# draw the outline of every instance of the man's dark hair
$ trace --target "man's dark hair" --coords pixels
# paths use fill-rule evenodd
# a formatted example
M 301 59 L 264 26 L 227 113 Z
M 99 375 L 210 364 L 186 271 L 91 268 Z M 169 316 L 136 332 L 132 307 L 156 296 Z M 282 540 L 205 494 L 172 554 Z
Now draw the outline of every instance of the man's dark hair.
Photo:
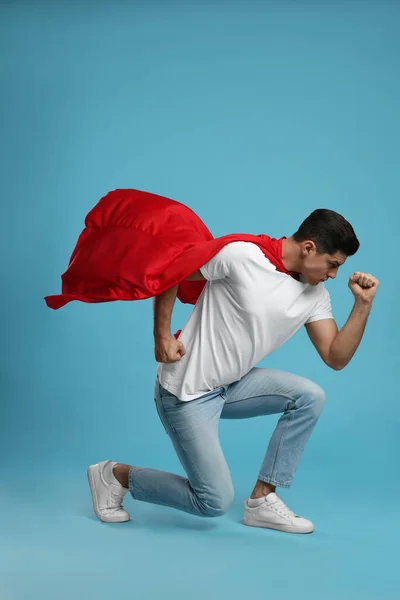
M 316 245 L 317 251 L 320 255 L 326 253 L 332 255 L 339 251 L 348 256 L 353 256 L 357 251 L 360 244 L 350 223 L 341 215 L 329 209 L 317 209 L 310 214 L 303 222 L 300 226 L 297 232 L 293 234 L 293 239 L 297 242 L 312 240 Z

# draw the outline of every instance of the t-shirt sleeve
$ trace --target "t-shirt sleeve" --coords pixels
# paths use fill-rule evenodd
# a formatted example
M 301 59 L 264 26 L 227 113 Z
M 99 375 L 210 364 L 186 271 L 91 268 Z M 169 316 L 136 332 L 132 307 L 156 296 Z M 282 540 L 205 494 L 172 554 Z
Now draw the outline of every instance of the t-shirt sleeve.
M 258 246 L 249 242 L 237 241 L 239 242 L 232 242 L 224 246 L 213 258 L 200 268 L 200 270 L 205 279 L 210 281 L 223 279 L 227 277 L 233 277 L 238 273 L 245 262 L 249 260 L 260 260 L 260 255 L 263 256 Z
M 330 295 L 327 289 L 323 285 L 323 289 L 317 302 L 312 313 L 306 322 L 309 323 L 325 319 L 333 319 Z

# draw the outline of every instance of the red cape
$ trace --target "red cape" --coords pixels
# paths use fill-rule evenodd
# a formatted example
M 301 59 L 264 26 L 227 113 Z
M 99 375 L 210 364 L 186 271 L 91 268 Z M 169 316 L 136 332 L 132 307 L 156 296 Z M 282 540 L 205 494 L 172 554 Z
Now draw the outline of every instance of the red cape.
M 257 244 L 279 271 L 288 272 L 282 262 L 282 241 L 265 235 L 231 234 L 214 239 L 211 233 L 198 216 L 188 207 L 176 201 L 150 193 L 131 189 L 109 191 L 88 214 L 85 220 L 85 228 L 80 235 L 69 262 L 69 266 L 62 276 L 62 293 L 44 298 L 50 308 L 57 309 L 74 300 L 90 303 L 120 300 L 141 300 L 157 295 L 179 283 L 178 297 L 181 302 L 195 304 L 207 281 L 183 281 L 206 263 L 227 244 L 234 241 L 245 241 Z M 295 277 L 296 273 L 288 273 Z

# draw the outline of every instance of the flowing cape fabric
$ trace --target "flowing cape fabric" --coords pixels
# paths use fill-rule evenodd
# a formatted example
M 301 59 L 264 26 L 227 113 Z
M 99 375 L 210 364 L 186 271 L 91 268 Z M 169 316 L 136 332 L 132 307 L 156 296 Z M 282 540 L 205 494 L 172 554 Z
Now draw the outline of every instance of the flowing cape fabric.
M 159 294 L 179 283 L 177 297 L 181 302 L 195 304 L 207 281 L 184 281 L 187 277 L 206 263 L 228 243 L 236 241 L 244 241 L 256 243 L 278 270 L 297 278 L 297 274 L 288 272 L 282 262 L 282 238 L 276 239 L 266 235 L 232 234 L 214 238 L 204 223 L 191 209 L 177 201 L 147 192 L 131 189 L 116 189 L 103 197 L 85 218 L 85 227 L 79 237 L 66 270 L 62 275 L 62 294 L 44 297 L 48 307 L 56 310 L 74 300 L 91 303 L 125 300 L 142 300 Z

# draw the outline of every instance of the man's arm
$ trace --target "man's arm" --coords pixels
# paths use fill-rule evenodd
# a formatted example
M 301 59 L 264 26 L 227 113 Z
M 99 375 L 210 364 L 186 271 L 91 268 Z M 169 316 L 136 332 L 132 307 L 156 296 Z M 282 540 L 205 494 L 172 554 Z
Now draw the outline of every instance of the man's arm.
M 153 331 L 154 337 L 162 338 L 170 335 L 170 327 L 172 311 L 175 303 L 178 289 L 178 285 L 177 285 L 154 297 L 153 301 L 154 315 L 154 326 Z
M 351 361 L 361 341 L 376 292 L 379 284 L 378 280 L 371 275 L 357 272 L 350 277 L 349 286 L 355 297 L 354 307 L 346 323 L 339 332 L 334 319 L 327 319 L 306 324 L 306 329 L 309 336 L 324 362 L 330 367 L 336 370 L 341 370 Z
M 206 279 L 202 274 L 200 270 L 198 270 L 186 278 L 186 280 L 191 281 L 193 281 L 206 280 Z
M 356 351 L 361 341 L 366 325 L 368 316 L 371 309 L 371 305 L 363 305 L 356 301 L 352 311 L 346 323 L 339 332 L 337 326 L 333 319 L 326 319 L 306 324 L 306 330 L 311 340 L 321 357 L 328 366 L 335 370 L 341 370 L 349 363 Z
M 172 310 L 175 303 L 178 289 L 178 284 L 155 297 L 153 305 L 154 309 L 154 327 L 153 331 L 155 344 L 154 351 L 155 358 L 157 362 L 170 363 L 178 361 L 185 353 L 185 349 L 183 344 L 172 336 L 170 330 Z
M 170 326 L 172 311 L 176 298 L 178 286 L 174 287 L 155 297 L 154 306 L 154 327 L 155 349 L 155 357 L 158 362 L 169 363 L 178 361 L 185 353 L 184 345 L 173 337 L 170 332 Z M 234 267 L 247 258 L 249 251 L 254 253 L 253 244 L 242 242 L 228 244 L 221 250 L 209 261 L 202 268 L 206 268 L 206 278 L 199 269 L 186 278 L 187 281 L 201 281 L 223 279 Z
M 172 311 L 175 303 L 178 289 L 178 285 L 176 285 L 154 298 L 154 327 L 153 331 L 155 344 L 154 351 L 155 358 L 157 362 L 166 363 L 172 363 L 178 361 L 186 352 L 183 343 L 177 340 L 172 336 L 170 331 Z M 205 280 L 199 269 L 191 275 L 185 279 L 191 281 Z

